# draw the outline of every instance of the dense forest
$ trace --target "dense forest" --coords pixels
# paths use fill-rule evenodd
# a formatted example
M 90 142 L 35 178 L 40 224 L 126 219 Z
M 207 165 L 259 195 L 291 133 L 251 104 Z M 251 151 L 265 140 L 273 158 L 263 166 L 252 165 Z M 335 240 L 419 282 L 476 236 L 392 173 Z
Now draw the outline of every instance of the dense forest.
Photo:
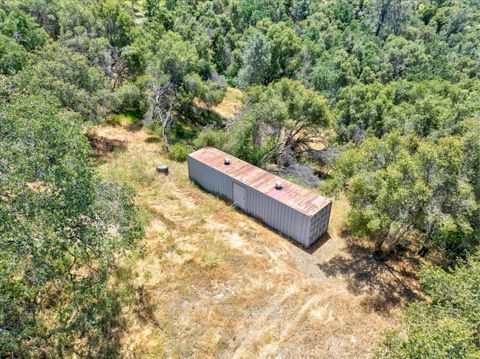
M 388 261 L 388 254 L 409 247 L 420 257 L 435 256 L 437 265 L 427 266 L 418 274 L 429 301 L 410 305 L 398 330 L 389 332 L 376 354 L 383 358 L 477 358 L 480 354 L 480 262 L 478 249 L 480 234 L 480 3 L 475 0 L 143 0 L 4 0 L 0 2 L 0 357 L 111 356 L 105 337 L 115 321 L 128 288 L 111 287 L 116 266 L 142 236 L 142 221 L 134 202 L 134 192 L 120 185 L 103 181 L 95 172 L 95 161 L 86 135 L 92 126 L 126 117 L 134 128 L 143 126 L 159 134 L 172 159 L 181 161 L 197 147 L 214 146 L 301 183 L 348 199 L 350 204 L 349 227 L 355 235 L 375 243 L 376 255 Z M 243 90 L 243 106 L 235 116 L 225 121 L 209 109 L 223 101 L 228 86 Z

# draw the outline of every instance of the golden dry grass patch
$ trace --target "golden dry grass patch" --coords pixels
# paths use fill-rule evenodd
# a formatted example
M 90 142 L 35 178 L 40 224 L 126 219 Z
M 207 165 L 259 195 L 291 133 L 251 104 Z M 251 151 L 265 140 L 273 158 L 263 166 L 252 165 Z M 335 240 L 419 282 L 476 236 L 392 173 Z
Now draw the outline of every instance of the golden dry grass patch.
M 245 94 L 241 90 L 231 87 L 227 87 L 226 91 L 225 96 L 221 103 L 217 105 L 210 108 L 209 109 L 219 115 L 225 119 L 229 119 L 234 117 L 242 107 L 243 101 Z M 203 109 L 207 109 L 206 105 L 200 101 L 196 100 L 196 105 Z
M 98 167 L 100 175 L 133 187 L 137 192 L 136 200 L 145 218 L 147 232 L 139 245 L 142 255 L 131 263 L 135 289 L 135 302 L 123 306 L 124 325 L 121 342 L 122 355 L 127 358 L 172 358 L 195 357 L 201 358 L 304 357 L 361 358 L 371 354 L 384 329 L 392 326 L 402 302 L 393 305 L 388 315 L 375 309 L 375 300 L 385 306 L 382 300 L 384 285 L 384 277 L 377 275 L 370 282 L 362 279 L 368 265 L 373 265 L 366 255 L 350 252 L 351 245 L 344 236 L 345 215 L 348 208 L 344 199 L 334 200 L 329 237 L 316 247 L 307 250 L 269 229 L 256 220 L 238 211 L 231 205 L 202 190 L 189 181 L 185 163 L 170 162 L 160 143 L 148 141 L 150 134 L 143 130 L 132 132 L 120 127 L 101 127 L 96 130 L 100 136 L 125 141 L 126 149 Z M 155 165 L 166 162 L 170 167 L 170 175 L 166 176 L 155 173 Z
M 243 104 L 244 94 L 241 90 L 234 88 L 228 86 L 225 97 L 222 102 L 218 105 L 211 109 L 216 112 L 221 116 L 227 119 L 234 117 L 238 112 Z

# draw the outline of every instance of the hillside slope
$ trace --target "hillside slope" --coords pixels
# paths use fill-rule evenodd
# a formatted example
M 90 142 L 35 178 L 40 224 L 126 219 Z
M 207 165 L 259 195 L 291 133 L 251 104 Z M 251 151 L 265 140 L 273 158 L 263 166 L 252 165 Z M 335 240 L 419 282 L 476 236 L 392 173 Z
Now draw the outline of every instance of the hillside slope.
M 126 148 L 108 155 L 98 169 L 104 177 L 122 182 L 137 189 L 137 204 L 143 209 L 147 222 L 146 234 L 141 244 L 143 255 L 128 264 L 132 267 L 135 301 L 124 307 L 124 326 L 120 335 L 121 350 L 125 357 L 210 357 L 229 358 L 276 357 L 280 358 L 299 357 L 360 358 L 370 356 L 384 329 L 393 326 L 400 308 L 409 300 L 417 297 L 417 287 L 410 263 L 396 263 L 393 259 L 388 266 L 371 258 L 369 249 L 357 244 L 345 235 L 344 224 L 346 205 L 342 200 L 335 200 L 329 234 L 320 240 L 314 248 L 306 250 L 267 228 L 254 219 L 238 211 L 231 205 L 202 190 L 189 181 L 186 164 L 168 161 L 157 138 L 144 131 L 131 132 L 121 127 L 99 127 L 96 133 L 106 141 L 119 140 Z M 155 165 L 165 162 L 169 163 L 171 174 L 167 177 L 156 174 Z

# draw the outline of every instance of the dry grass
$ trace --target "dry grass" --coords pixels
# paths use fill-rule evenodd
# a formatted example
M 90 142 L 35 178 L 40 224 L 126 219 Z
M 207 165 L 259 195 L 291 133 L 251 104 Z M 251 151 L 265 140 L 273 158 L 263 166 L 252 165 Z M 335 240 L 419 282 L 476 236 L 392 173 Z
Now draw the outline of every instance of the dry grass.
M 211 108 L 210 109 L 218 114 L 225 119 L 229 119 L 233 117 L 240 109 L 242 105 L 244 94 L 241 90 L 231 87 L 227 87 L 226 93 L 224 98 L 222 102 L 218 105 Z M 206 105 L 197 100 L 197 105 L 202 108 L 207 109 Z
M 241 108 L 244 95 L 239 89 L 228 87 L 226 93 L 224 100 L 218 105 L 213 108 L 213 110 L 223 117 L 227 119 L 232 118 L 239 110 Z
M 119 127 L 97 128 L 99 136 L 125 141 L 127 149 L 98 167 L 103 176 L 133 186 L 138 192 L 137 201 L 146 217 L 147 225 L 145 237 L 141 243 L 143 255 L 131 264 L 134 272 L 135 302 L 125 305 L 123 312 L 125 325 L 122 332 L 121 349 L 125 358 L 182 358 L 187 357 L 218 358 L 297 358 L 302 357 L 361 358 L 370 356 L 383 331 L 394 324 L 399 310 L 410 297 L 403 292 L 406 287 L 415 295 L 416 283 L 409 270 L 394 263 L 388 269 L 370 259 L 369 250 L 344 236 L 346 204 L 342 198 L 335 201 L 329 234 L 312 249 L 306 250 L 268 229 L 257 221 L 239 212 L 229 204 L 201 190 L 188 180 L 186 165 L 169 161 L 160 144 L 149 140 L 149 134 L 143 131 L 131 132 Z M 169 164 L 171 174 L 167 177 L 155 173 L 155 165 L 165 162 Z

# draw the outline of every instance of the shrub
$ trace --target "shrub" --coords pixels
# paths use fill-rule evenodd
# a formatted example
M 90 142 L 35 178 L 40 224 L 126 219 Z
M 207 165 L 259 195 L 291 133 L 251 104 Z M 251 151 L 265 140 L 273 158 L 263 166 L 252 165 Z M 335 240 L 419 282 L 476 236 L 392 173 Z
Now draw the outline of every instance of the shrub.
M 204 252 L 202 256 L 203 261 L 207 267 L 211 267 L 211 268 L 215 267 L 219 265 L 221 260 L 218 254 L 215 253 L 207 250 L 207 251 Z
M 181 143 L 177 143 L 172 145 L 171 145 L 169 149 L 169 157 L 173 160 L 180 162 L 182 162 L 186 160 L 188 156 L 191 151 L 190 148 L 185 145 Z
M 194 141 L 194 146 L 197 148 L 201 148 L 209 146 L 210 147 L 214 147 L 219 149 L 223 149 L 227 137 L 225 132 L 220 130 L 212 129 L 208 129 L 201 132 L 198 136 Z
M 115 110 L 118 112 L 126 112 L 141 113 L 146 106 L 144 97 L 141 91 L 137 85 L 131 82 L 126 81 L 124 84 L 115 91 Z

